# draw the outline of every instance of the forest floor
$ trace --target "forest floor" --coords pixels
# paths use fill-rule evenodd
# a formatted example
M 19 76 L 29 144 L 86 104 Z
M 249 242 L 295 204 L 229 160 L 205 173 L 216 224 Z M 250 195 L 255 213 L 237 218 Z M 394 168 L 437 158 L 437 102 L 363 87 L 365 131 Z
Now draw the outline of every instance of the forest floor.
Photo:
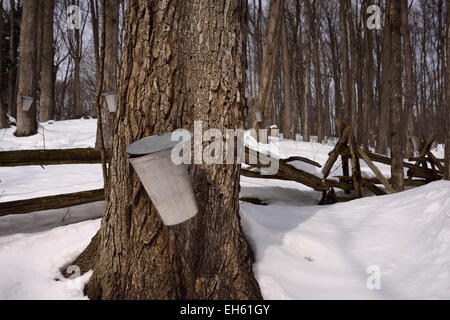
M 379 197 L 370 196 L 360 200 L 328 206 L 317 206 L 322 194 L 294 182 L 241 177 L 241 197 L 257 198 L 264 201 L 265 207 L 241 201 L 241 213 L 244 230 L 256 256 L 254 271 L 265 299 L 450 299 L 450 182 L 436 182 L 398 194 Z M 87 245 L 100 226 L 100 218 L 103 212 L 103 202 L 69 208 L 20 215 L 0 217 L 0 299 L 86 299 L 81 292 L 91 274 L 72 280 L 64 279 L 61 272 Z M 0 202 L 4 202 L 102 188 L 101 165 L 60 165 L 62 166 L 0 168 Z M 46 149 L 94 147 L 96 120 L 71 120 L 41 124 L 38 135 L 27 138 L 13 137 L 14 128 L 0 130 L 0 151 L 25 149 Z M 278 143 L 279 157 L 303 156 L 324 164 L 333 145 L 282 140 Z M 303 169 L 320 176 L 320 168 L 302 166 Z M 390 172 L 389 166 L 379 165 L 380 170 L 389 178 Z M 338 163 L 330 176 L 343 174 Z M 363 175 L 372 176 L 369 169 L 362 163 Z M 439 157 L 443 157 L 443 148 L 432 150 Z

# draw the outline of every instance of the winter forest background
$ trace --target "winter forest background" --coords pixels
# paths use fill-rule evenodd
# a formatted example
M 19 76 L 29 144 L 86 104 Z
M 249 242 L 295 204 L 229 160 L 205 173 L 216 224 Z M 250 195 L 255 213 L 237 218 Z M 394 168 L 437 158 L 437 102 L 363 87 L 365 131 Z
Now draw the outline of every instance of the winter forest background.
M 290 137 L 294 133 L 301 133 L 306 142 L 310 136 L 318 136 L 320 141 L 325 137 L 337 136 L 333 119 L 345 117 L 355 124 L 358 141 L 366 147 L 376 148 L 378 153 L 386 153 L 389 146 L 389 110 L 390 78 L 388 74 L 390 44 L 385 1 L 297 1 L 287 0 L 282 18 L 278 21 L 285 26 L 286 32 L 275 35 L 275 39 L 284 45 L 278 46 L 273 73 L 273 85 L 269 119 L 270 124 L 276 124 L 283 131 L 284 127 L 289 126 L 285 136 Z M 42 74 L 49 66 L 48 59 L 44 61 L 43 51 L 50 45 L 54 48 L 52 67 L 55 80 L 54 97 L 54 119 L 59 120 L 96 116 L 94 101 L 99 54 L 99 37 L 101 25 L 101 7 L 97 0 L 85 1 L 54 0 L 56 1 L 41 1 L 33 18 L 36 35 L 36 62 L 27 72 L 30 77 L 33 71 L 37 76 L 36 90 L 37 96 L 37 117 L 41 122 L 49 119 L 40 111 Z M 407 5 L 408 13 L 402 16 L 403 59 L 403 80 L 404 92 L 402 120 L 405 129 L 404 142 L 407 153 L 411 157 L 412 146 L 407 138 L 411 135 L 428 137 L 432 132 L 436 133 L 438 142 L 445 141 L 446 72 L 447 62 L 446 55 L 447 1 L 442 0 L 424 1 L 402 1 L 402 5 Z M 16 118 L 17 68 L 22 2 L 2 0 L 2 61 L 1 96 L 2 118 L 6 113 Z M 247 84 L 246 91 L 249 105 L 247 127 L 252 124 L 254 98 L 258 92 L 262 61 L 263 46 L 266 38 L 269 15 L 268 1 L 250 0 L 248 4 L 247 73 Z M 380 30 L 370 30 L 364 26 L 369 15 L 365 13 L 368 5 L 377 4 L 382 10 Z M 81 11 L 81 30 L 67 30 L 67 7 L 72 4 L 80 5 Z M 123 42 L 122 19 L 126 1 L 115 0 L 106 3 L 119 13 L 119 22 L 113 32 L 117 34 L 119 53 Z M 44 2 L 48 5 L 54 4 L 53 37 L 44 34 Z M 284 123 L 282 115 L 286 108 L 292 121 Z M 288 55 L 282 55 L 285 48 Z

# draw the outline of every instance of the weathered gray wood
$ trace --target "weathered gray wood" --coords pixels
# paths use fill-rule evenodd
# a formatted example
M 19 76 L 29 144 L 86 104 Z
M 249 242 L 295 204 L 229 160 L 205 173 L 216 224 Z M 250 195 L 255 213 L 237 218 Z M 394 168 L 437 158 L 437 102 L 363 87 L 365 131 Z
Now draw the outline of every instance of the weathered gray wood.
M 0 166 L 5 167 L 24 166 L 47 165 L 78 164 L 88 164 L 101 163 L 101 155 L 98 150 L 91 148 L 79 148 L 77 149 L 63 149 L 41 150 L 21 150 L 0 152 Z
M 15 214 L 23 214 L 38 211 L 57 209 L 69 207 L 78 205 L 100 201 L 104 200 L 104 190 L 102 189 L 66 194 L 22 200 L 0 203 L 0 216 L 3 216 Z
M 442 164 L 439 159 L 437 159 L 431 151 L 430 149 L 427 153 L 427 154 L 432 162 L 432 163 L 436 165 L 440 173 L 443 174 L 445 173 L 445 168 Z
M 441 178 L 433 172 L 433 170 L 421 167 L 412 163 L 404 162 L 404 167 L 405 167 L 411 170 L 408 171 L 408 176 L 414 176 L 420 178 L 428 179 L 433 180 L 440 180 Z M 368 152 L 366 152 L 368 156 L 373 162 L 377 162 L 382 163 L 387 165 L 391 165 L 391 159 L 385 156 Z
M 357 151 L 359 155 L 366 163 L 380 181 L 385 187 L 389 193 L 395 193 L 395 191 L 389 182 L 384 176 L 381 172 L 372 161 L 369 157 L 363 150 L 358 147 L 357 146 Z
M 326 179 L 325 182 L 329 187 L 337 188 L 341 189 L 345 191 L 349 191 L 353 190 L 353 184 L 345 181 L 337 181 L 329 179 Z M 349 177 L 346 177 L 350 179 L 347 181 L 351 181 L 353 180 Z
M 388 193 L 383 190 L 370 181 L 365 179 L 363 179 L 362 182 L 364 186 L 377 196 L 380 196 L 388 194 Z
M 247 198 L 243 197 L 245 198 L 241 198 L 238 200 L 245 202 L 251 203 L 257 205 L 267 206 L 267 203 L 263 202 L 265 201 L 257 198 L 249 198 L 249 197 Z
M 304 157 L 295 156 L 280 160 L 283 161 L 287 163 L 295 161 L 298 161 L 306 163 L 314 166 L 319 168 L 323 167 L 320 164 L 314 161 Z
M 322 172 L 325 179 L 329 176 L 330 172 L 340 153 L 341 148 L 345 147 L 346 141 L 347 143 L 348 138 L 352 131 L 352 127 L 348 126 L 344 129 L 344 130 L 341 136 L 334 149 L 329 153 L 329 157 L 326 163 L 323 168 Z
M 286 162 L 286 158 L 279 161 L 279 168 L 277 174 L 273 175 L 262 175 L 258 172 L 256 172 L 244 169 L 241 169 L 241 175 L 253 178 L 272 179 L 282 180 L 293 181 L 300 183 L 312 188 L 317 191 L 326 191 L 330 188 L 320 178 L 304 171 L 298 169 L 291 165 Z M 257 151 L 247 148 L 245 149 L 246 155 L 246 159 L 248 159 L 250 152 L 257 154 Z M 253 164 L 250 166 L 259 168 L 266 167 L 268 165 L 258 164 Z M 268 161 L 271 158 L 265 155 Z M 274 158 L 272 161 L 276 161 Z
M 352 170 L 352 174 L 353 184 L 357 199 L 358 198 L 362 198 L 364 197 L 363 188 L 362 181 L 361 183 L 362 178 L 361 174 L 360 165 L 356 144 L 354 140 L 354 136 L 352 135 L 351 135 L 348 140 L 349 147 L 351 156 Z
M 432 134 L 427 141 L 424 146 L 421 152 L 419 157 L 425 157 L 430 150 L 434 141 L 436 137 L 436 134 Z M 416 165 L 419 165 L 419 162 L 416 162 Z
M 418 187 L 423 186 L 431 182 L 431 181 L 419 179 L 421 180 L 419 180 L 405 179 L 405 186 L 407 186 Z

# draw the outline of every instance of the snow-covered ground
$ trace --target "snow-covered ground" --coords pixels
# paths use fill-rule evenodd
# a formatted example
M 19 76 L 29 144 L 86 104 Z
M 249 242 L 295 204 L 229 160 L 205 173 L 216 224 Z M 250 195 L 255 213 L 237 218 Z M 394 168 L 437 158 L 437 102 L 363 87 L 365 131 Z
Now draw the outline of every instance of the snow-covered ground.
M 244 178 L 241 179 L 242 197 L 258 197 L 268 205 L 262 207 L 241 201 L 241 213 L 244 230 L 255 252 L 256 258 L 254 269 L 264 297 L 268 299 L 450 299 L 450 183 L 441 181 L 394 195 L 368 198 L 330 206 L 316 206 L 322 194 L 293 182 Z M 13 216 L 0 217 L 0 299 L 84 299 L 82 289 L 91 274 L 73 280 L 63 279 L 61 272 L 86 246 L 99 227 L 104 204 L 100 202 L 71 208 Z M 0 202 L 102 188 L 102 177 L 100 165 L 65 165 L 61 166 L 0 168 Z M 13 136 L 14 129 L 0 130 L 0 150 L 33 149 L 55 148 L 94 147 L 96 120 L 72 120 L 41 124 L 38 136 L 18 139 Z M 324 164 L 333 145 L 280 140 L 279 157 L 300 155 Z M 380 169 L 386 176 L 390 175 L 390 168 L 379 164 Z M 336 164 L 331 175 L 341 175 L 341 168 Z M 310 166 L 307 170 L 320 176 L 320 170 Z M 434 153 L 439 157 L 444 157 L 441 146 Z M 370 175 L 370 170 L 363 164 L 361 169 Z

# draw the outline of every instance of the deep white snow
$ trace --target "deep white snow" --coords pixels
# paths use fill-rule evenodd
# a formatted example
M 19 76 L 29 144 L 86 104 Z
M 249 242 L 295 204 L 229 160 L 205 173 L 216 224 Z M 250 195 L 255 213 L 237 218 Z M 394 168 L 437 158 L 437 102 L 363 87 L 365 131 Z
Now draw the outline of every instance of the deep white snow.
M 244 230 L 255 252 L 256 260 L 254 271 L 265 299 L 450 299 L 450 183 L 440 181 L 399 194 L 381 197 L 371 197 L 332 206 L 317 206 L 321 194 L 297 183 L 273 180 L 253 179 L 242 177 L 242 197 L 257 197 L 269 205 L 261 207 L 241 201 L 241 213 Z M 63 279 L 61 272 L 86 247 L 99 226 L 104 204 L 100 202 L 71 208 L 13 216 L 0 217 L 0 299 L 85 299 L 81 290 L 91 274 L 72 280 Z M 61 166 L 0 168 L 0 202 L 94 189 L 103 187 L 100 165 L 65 165 Z M 42 123 L 37 136 L 26 138 L 13 137 L 14 128 L 0 130 L 0 150 L 39 149 L 50 148 L 94 147 L 96 120 L 72 120 Z M 332 143 L 324 144 L 280 140 L 276 152 L 279 157 L 300 155 L 324 164 L 332 147 Z M 300 168 L 320 176 L 320 169 L 300 163 L 292 163 Z M 389 167 L 378 165 L 385 176 L 390 176 Z M 340 166 L 336 165 L 331 176 L 342 174 Z M 443 157 L 443 148 L 433 150 L 438 157 Z M 370 176 L 370 170 L 362 164 L 362 170 Z M 379 289 L 373 287 L 379 283 Z

